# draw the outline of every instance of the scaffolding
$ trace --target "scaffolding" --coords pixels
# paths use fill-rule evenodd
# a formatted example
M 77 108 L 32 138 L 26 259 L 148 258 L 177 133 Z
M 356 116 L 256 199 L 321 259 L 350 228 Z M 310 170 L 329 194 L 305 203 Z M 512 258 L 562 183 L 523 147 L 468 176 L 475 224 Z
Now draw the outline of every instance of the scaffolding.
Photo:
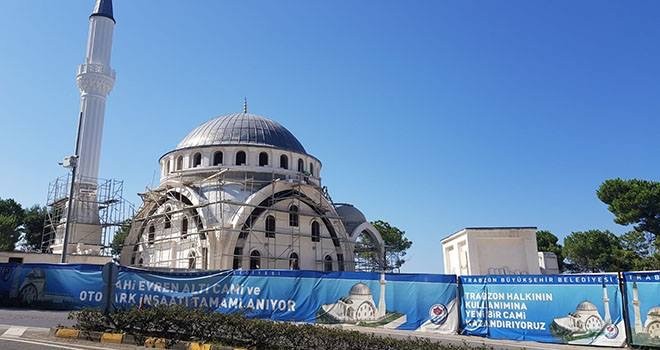
M 111 256 L 110 246 L 115 233 L 135 214 L 135 206 L 123 197 L 124 186 L 123 181 L 115 179 L 80 179 L 75 182 L 76 186 L 72 203 L 75 203 L 71 219 L 70 232 L 71 237 L 75 237 L 78 224 L 97 226 L 100 236 L 97 243 L 101 248 L 99 255 Z M 46 253 L 52 252 L 52 246 L 61 243 L 66 224 L 66 211 L 71 183 L 71 174 L 58 177 L 49 183 L 47 198 L 47 214 L 45 220 L 40 251 Z M 83 237 L 81 238 L 96 240 L 96 237 Z M 78 243 L 72 240 L 72 244 Z
M 134 225 L 140 226 L 139 239 L 123 249 L 132 249 L 130 264 L 152 269 L 208 269 L 211 257 L 215 261 L 231 261 L 233 269 L 299 269 L 300 254 L 313 255 L 314 270 L 356 270 L 379 271 L 383 270 L 381 254 L 374 240 L 366 239 L 356 242 L 338 232 L 332 236 L 329 229 L 315 231 L 302 228 L 303 217 L 307 226 L 316 221 L 320 227 L 336 228 L 343 225 L 342 218 L 334 214 L 334 204 L 326 189 L 306 174 L 283 174 L 272 172 L 229 171 L 225 169 L 210 173 L 208 167 L 195 176 L 189 172 L 175 172 L 159 187 L 142 193 L 143 207 L 133 220 Z M 175 194 L 184 192 L 183 188 L 199 192 L 204 188 L 218 195 L 201 204 L 195 205 Z M 234 248 L 226 250 L 219 248 L 209 252 L 208 236 L 222 242 L 229 235 L 238 235 Z M 238 191 L 249 196 L 270 187 L 269 194 L 261 203 L 253 204 L 229 195 Z M 227 221 L 235 218 L 241 210 L 248 213 L 241 227 L 233 228 Z M 266 226 L 265 221 L 269 216 L 280 217 L 275 222 L 289 221 L 289 225 L 277 225 L 274 230 Z M 179 206 L 166 212 L 157 209 L 169 199 L 175 199 Z M 201 258 L 196 254 L 192 256 L 179 254 L 188 247 L 201 252 Z M 310 185 L 319 198 L 309 198 L 302 189 Z M 140 261 L 143 251 L 150 251 L 155 262 Z M 288 190 L 278 194 L 276 187 L 280 181 L 286 181 Z M 346 262 L 344 251 L 354 253 L 356 258 Z M 205 209 L 207 217 L 206 226 L 202 225 L 200 214 Z M 333 261 L 327 261 L 324 252 L 335 252 Z M 160 228 L 151 233 L 151 225 Z M 253 256 L 255 250 L 259 251 L 259 256 Z M 311 250 L 302 250 L 311 246 Z M 192 236 L 199 239 L 188 239 Z M 164 252 L 162 256 L 157 252 Z

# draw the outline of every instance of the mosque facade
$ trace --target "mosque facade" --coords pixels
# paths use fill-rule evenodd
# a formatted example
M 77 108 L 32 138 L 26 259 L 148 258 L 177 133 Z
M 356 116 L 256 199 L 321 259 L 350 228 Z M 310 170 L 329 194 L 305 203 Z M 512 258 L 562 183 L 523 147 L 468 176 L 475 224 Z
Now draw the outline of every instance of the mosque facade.
M 383 244 L 381 236 L 358 209 L 349 204 L 334 204 L 322 182 L 322 162 L 308 152 L 292 133 L 276 121 L 248 112 L 246 102 L 243 111 L 214 118 L 192 130 L 175 148 L 160 157 L 160 182 L 158 187 L 141 194 L 143 203 L 134 219 L 121 256 L 121 263 L 134 266 L 169 269 L 296 269 L 327 271 L 355 271 L 356 250 L 366 236 L 375 255 L 382 256 Z

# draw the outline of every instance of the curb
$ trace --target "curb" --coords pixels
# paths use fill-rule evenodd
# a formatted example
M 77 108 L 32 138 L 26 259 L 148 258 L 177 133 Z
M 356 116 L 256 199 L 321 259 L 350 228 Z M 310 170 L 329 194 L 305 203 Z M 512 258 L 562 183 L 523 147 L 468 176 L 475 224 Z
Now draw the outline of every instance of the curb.
M 120 344 L 139 345 L 134 336 L 122 333 L 83 331 L 71 328 L 51 328 L 50 335 L 58 338 L 75 339 L 111 344 Z M 226 346 L 196 342 L 181 341 L 170 347 L 166 346 L 169 342 L 168 339 L 162 338 L 148 337 L 142 345 L 146 348 L 166 349 L 169 348 L 181 350 L 247 350 L 243 348 L 237 348 Z

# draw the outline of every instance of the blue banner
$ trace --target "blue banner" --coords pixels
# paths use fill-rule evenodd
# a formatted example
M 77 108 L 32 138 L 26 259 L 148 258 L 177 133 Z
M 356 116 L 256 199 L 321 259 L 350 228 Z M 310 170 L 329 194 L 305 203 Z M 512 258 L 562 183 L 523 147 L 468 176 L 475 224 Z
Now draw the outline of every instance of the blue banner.
M 620 346 L 625 345 L 625 328 L 622 313 L 621 300 L 617 274 L 591 274 L 587 275 L 509 275 L 467 276 L 461 277 L 461 295 L 462 299 L 461 318 L 463 334 L 485 336 L 491 338 L 585 345 Z
M 660 347 L 660 271 L 653 272 L 625 272 L 624 276 L 628 321 L 632 344 L 641 346 Z
M 125 267 L 119 267 L 114 288 L 114 307 L 123 308 L 132 306 L 167 305 L 179 304 L 191 307 L 206 308 L 225 313 L 239 312 L 249 317 L 298 322 L 346 324 L 407 330 L 416 330 L 455 333 L 458 325 L 456 277 L 452 275 L 406 274 L 386 274 L 355 272 L 337 272 L 327 273 L 311 271 L 265 270 L 238 270 L 182 274 L 149 271 Z
M 0 297 L 3 303 L 14 305 L 31 306 L 39 306 L 44 308 L 72 310 L 87 307 L 100 307 L 104 306 L 102 269 L 102 265 L 72 264 L 2 264 L 0 266 Z

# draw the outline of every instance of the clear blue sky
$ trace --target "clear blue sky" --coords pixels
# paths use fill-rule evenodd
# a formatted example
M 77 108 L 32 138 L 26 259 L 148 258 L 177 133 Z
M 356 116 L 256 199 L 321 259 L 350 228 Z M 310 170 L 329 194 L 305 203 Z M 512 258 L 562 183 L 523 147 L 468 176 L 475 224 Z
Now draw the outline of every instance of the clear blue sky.
M 292 131 L 309 151 L 323 162 L 322 177 L 335 201 L 355 203 L 371 219 L 384 219 L 405 230 L 414 243 L 405 271 L 442 272 L 440 238 L 467 226 L 537 226 L 563 237 L 572 231 L 599 228 L 624 233 L 594 193 L 600 183 L 609 177 L 660 179 L 660 2 L 550 1 L 195 1 L 115 0 L 116 27 L 112 61 L 118 80 L 108 101 L 102 153 L 101 176 L 125 179 L 127 198 L 139 205 L 136 193 L 157 182 L 157 159 L 180 141 L 191 129 L 214 116 L 241 110 L 243 95 L 248 97 L 251 112 L 274 118 Z M 76 66 L 83 62 L 89 16 L 94 1 L 4 0 L 0 2 L 0 144 L 4 154 L 0 174 L 0 198 L 13 197 L 25 205 L 45 202 L 48 181 L 66 172 L 56 163 L 73 151 L 79 97 L 74 78 Z

